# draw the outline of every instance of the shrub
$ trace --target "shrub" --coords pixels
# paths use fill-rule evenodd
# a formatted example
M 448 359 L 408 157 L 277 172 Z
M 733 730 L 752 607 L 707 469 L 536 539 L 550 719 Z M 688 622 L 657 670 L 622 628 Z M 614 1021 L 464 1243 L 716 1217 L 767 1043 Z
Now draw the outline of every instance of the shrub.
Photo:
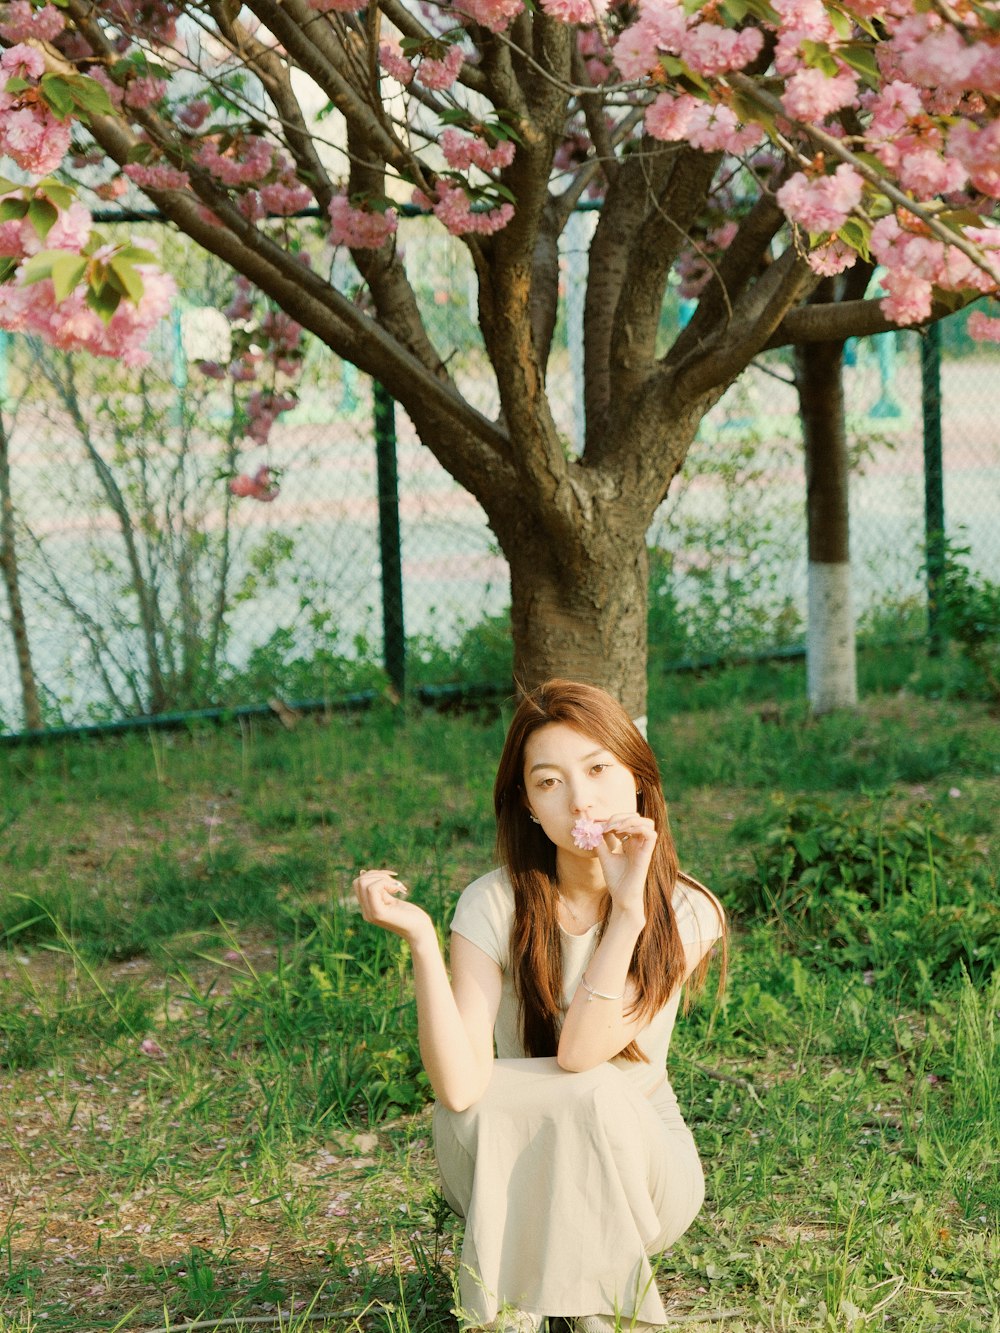
M 753 916 L 770 916 L 799 941 L 807 936 L 834 965 L 873 970 L 911 988 L 942 981 L 964 968 L 975 981 L 986 981 L 1000 954 L 1000 911 L 989 867 L 972 839 L 949 834 L 936 810 L 926 805 L 913 812 L 886 814 L 883 802 L 871 800 L 856 808 L 837 809 L 822 800 L 781 798 L 774 803 L 762 844 L 754 854 L 755 874 L 736 883 L 735 901 Z

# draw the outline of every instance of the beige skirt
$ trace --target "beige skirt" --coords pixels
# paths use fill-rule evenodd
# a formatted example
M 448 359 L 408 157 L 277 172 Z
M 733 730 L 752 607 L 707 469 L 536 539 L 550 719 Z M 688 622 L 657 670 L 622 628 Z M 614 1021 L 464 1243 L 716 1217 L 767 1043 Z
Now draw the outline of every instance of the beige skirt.
M 435 1147 L 446 1200 L 467 1222 L 459 1272 L 460 1321 L 466 1329 L 490 1322 L 504 1304 L 540 1315 L 622 1314 L 657 1325 L 666 1319 L 649 1258 L 674 1242 L 690 1225 L 704 1201 L 704 1179 L 693 1138 L 678 1115 L 661 1116 L 623 1070 L 607 1064 L 577 1075 L 560 1070 L 554 1058 L 496 1061 L 490 1084 L 482 1099 L 463 1113 L 436 1107 L 434 1122 Z

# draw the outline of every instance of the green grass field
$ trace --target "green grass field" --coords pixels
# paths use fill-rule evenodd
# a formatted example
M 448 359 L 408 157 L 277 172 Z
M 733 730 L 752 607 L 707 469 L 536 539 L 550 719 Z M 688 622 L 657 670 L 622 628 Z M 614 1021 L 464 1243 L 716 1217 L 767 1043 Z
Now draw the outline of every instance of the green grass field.
M 491 864 L 490 784 L 504 724 L 497 713 L 448 718 L 384 708 L 363 716 L 303 721 L 293 733 L 257 726 L 0 751 L 0 1330 L 172 1330 L 453 1330 L 451 1275 L 461 1231 L 436 1194 L 425 1080 L 419 1068 L 405 948 L 361 923 L 347 894 L 357 868 L 382 862 L 400 871 L 445 930 L 457 891 Z M 653 681 L 651 739 L 662 767 L 683 864 L 718 890 L 734 914 L 729 985 L 719 1001 L 709 992 L 676 1031 L 671 1074 L 704 1158 L 710 1194 L 701 1218 L 658 1268 L 665 1299 L 683 1329 L 740 1333 L 761 1330 L 1000 1330 L 1000 918 L 996 829 L 1000 797 L 1000 727 L 987 705 L 955 696 L 949 667 L 898 649 L 862 660 L 865 702 L 855 715 L 810 720 L 802 703 L 802 664 L 752 667 Z

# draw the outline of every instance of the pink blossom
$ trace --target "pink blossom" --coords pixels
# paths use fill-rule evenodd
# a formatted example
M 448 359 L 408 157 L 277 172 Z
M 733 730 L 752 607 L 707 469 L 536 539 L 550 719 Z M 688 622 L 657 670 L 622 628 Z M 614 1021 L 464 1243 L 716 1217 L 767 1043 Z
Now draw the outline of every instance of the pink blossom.
M 163 1058 L 165 1054 L 162 1047 L 152 1038 L 145 1038 L 139 1045 L 140 1052 L 145 1055 L 154 1058 Z
M 987 316 L 983 311 L 976 310 L 969 315 L 966 327 L 970 338 L 980 341 L 1000 342 L 1000 318 Z
M 12 44 L 33 40 L 40 41 L 51 41 L 63 31 L 65 23 L 62 13 L 54 5 L 46 5 L 34 11 L 29 0 L 11 0 L 0 22 L 0 36 Z
M 473 135 L 465 135 L 450 127 L 441 134 L 441 147 L 447 162 L 455 170 L 464 171 L 475 165 L 485 172 L 510 166 L 515 155 L 515 144 L 509 140 L 499 140 L 493 148 L 483 139 Z
M 816 68 L 804 68 L 797 71 L 789 80 L 782 98 L 783 106 L 789 115 L 800 120 L 812 122 L 820 121 L 832 113 L 852 104 L 857 98 L 857 85 L 855 77 L 844 71 L 832 79 Z
M 261 445 L 266 443 L 273 425 L 279 415 L 292 409 L 297 405 L 297 399 L 291 395 L 281 395 L 265 390 L 253 392 L 247 404 L 247 411 L 250 421 L 247 433 L 255 442 Z
M 226 186 L 257 183 L 272 169 L 274 148 L 260 136 L 248 135 L 231 143 L 221 155 L 217 143 L 211 140 L 204 140 L 199 149 L 196 160 Z
M 59 167 L 68 150 L 71 137 L 71 125 L 54 117 L 44 106 L 36 104 L 32 107 L 10 110 L 3 104 L 7 94 L 0 94 L 0 154 L 7 153 L 29 176 L 44 177 Z
M 539 0 L 543 11 L 554 18 L 567 23 L 592 23 L 606 13 L 608 0 Z
M 180 109 L 177 113 L 177 119 L 188 128 L 196 130 L 202 126 L 210 111 L 210 105 L 205 99 L 195 99 Z
M 0 222 L 0 256 L 23 259 L 41 250 L 41 241 L 33 226 L 25 219 Z
M 808 262 L 813 271 L 823 276 L 833 276 L 854 266 L 858 258 L 858 252 L 837 237 L 832 237 L 806 256 Z
M 288 216 L 307 208 L 313 201 L 313 196 L 308 187 L 298 182 L 291 184 L 277 182 L 262 187 L 259 194 L 268 213 Z
M 741 68 L 755 58 L 762 48 L 764 39 L 763 34 L 758 28 L 749 28 L 741 30 L 731 29 L 707 22 L 703 22 L 688 29 L 680 48 L 680 55 L 694 71 L 707 77 L 713 77 L 732 70 Z
M 166 95 L 167 89 L 166 81 L 160 78 L 141 76 L 129 80 L 124 89 L 124 104 L 133 109 L 142 109 L 150 106 L 161 100 Z
M 320 13 L 339 12 L 355 12 L 364 8 L 365 0 L 308 0 L 309 7 Z
M 229 490 L 232 495 L 242 498 L 252 498 L 263 503 L 269 503 L 276 499 L 281 490 L 274 480 L 269 467 L 265 464 L 260 467 L 252 477 L 247 474 L 239 474 L 229 481 Z
M 741 126 L 731 107 L 706 102 L 689 94 L 682 94 L 676 98 L 668 93 L 661 93 L 646 111 L 645 126 L 650 136 L 667 141 L 685 140 L 693 146 L 704 151 L 727 151 L 737 155 L 743 153 L 761 141 L 764 132 L 756 125 Z
M 412 62 L 402 54 L 400 44 L 397 38 L 383 40 L 380 44 L 378 49 L 379 61 L 383 68 L 400 83 L 405 86 L 411 82 L 415 73 L 415 68 Z
M 859 204 L 862 194 L 863 180 L 848 164 L 841 164 L 832 175 L 810 178 L 801 172 L 795 173 L 778 191 L 776 197 L 778 204 L 790 219 L 812 233 L 835 231 L 843 225 L 853 208 Z
M 464 57 L 461 48 L 456 45 L 451 45 L 443 59 L 422 57 L 416 73 L 416 81 L 429 90 L 440 91 L 447 89 L 456 81 L 464 62 Z
M 330 241 L 333 245 L 343 244 L 360 249 L 378 249 L 396 232 L 398 223 L 396 210 L 390 207 L 383 212 L 354 206 L 345 195 L 339 194 L 332 199 L 328 211 L 331 222 Z
M 176 168 L 167 163 L 148 165 L 137 163 L 128 163 L 123 168 L 123 173 L 142 188 L 162 190 L 177 189 L 186 189 L 191 185 L 187 172 Z
M 579 817 L 570 832 L 576 846 L 582 850 L 595 850 L 603 841 L 605 829 L 603 823 L 584 817 Z
M 498 32 L 507 27 L 513 18 L 524 10 L 523 0 L 454 0 L 454 7 L 456 11 L 467 16 L 474 22 L 493 32 Z
M 931 148 L 927 147 L 903 153 L 898 164 L 898 182 L 903 189 L 908 190 L 919 200 L 929 200 L 940 194 L 949 194 L 963 189 L 968 179 L 968 171 L 957 158 L 946 158 Z
M 45 61 L 43 55 L 37 48 L 24 44 L 17 44 L 3 51 L 0 57 L 0 67 L 10 75 L 33 80 L 39 79 L 45 71 Z
M 902 326 L 918 323 L 930 317 L 932 302 L 932 282 L 901 269 L 889 269 L 882 277 L 881 282 L 886 294 L 879 302 L 880 308 L 889 319 Z
M 614 52 L 615 63 L 625 79 L 638 79 L 658 68 L 661 53 L 677 54 L 686 32 L 686 19 L 683 6 L 673 0 L 664 0 L 664 3 L 643 5 L 638 21 L 623 30 L 615 45 Z
M 79 201 L 73 201 L 66 210 L 62 210 L 50 229 L 45 239 L 46 249 L 64 249 L 78 254 L 88 241 L 92 228 L 92 217 L 86 206 Z
M 993 198 L 1000 198 L 1000 120 L 995 120 L 980 129 L 968 121 L 961 120 L 951 128 L 948 138 L 948 155 L 957 158 L 968 171 L 970 182 L 974 188 Z
M 489 210 L 474 210 L 471 201 L 461 187 L 442 179 L 437 186 L 437 201 L 433 206 L 433 213 L 452 235 L 477 234 L 486 235 L 493 234 L 509 224 L 514 215 L 514 207 L 508 201 Z
M 219 362 L 203 360 L 196 362 L 197 369 L 208 378 L 220 380 L 226 377 L 226 369 Z

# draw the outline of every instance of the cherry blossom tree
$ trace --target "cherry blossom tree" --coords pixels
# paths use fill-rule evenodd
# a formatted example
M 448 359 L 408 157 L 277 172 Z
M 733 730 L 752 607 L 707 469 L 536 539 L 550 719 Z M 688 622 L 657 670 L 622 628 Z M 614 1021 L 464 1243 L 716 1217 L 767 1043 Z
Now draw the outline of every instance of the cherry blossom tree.
M 131 182 L 175 225 L 261 290 L 293 321 L 383 384 L 408 412 L 424 444 L 482 504 L 510 565 L 516 672 L 527 683 L 558 671 L 604 683 L 637 715 L 645 712 L 647 529 L 706 412 L 754 357 L 769 347 L 838 345 L 844 338 L 927 321 L 999 290 L 1000 14 L 996 0 L 580 0 L 293 0 L 110 0 L 13 0 L 0 6 L 0 149 L 28 179 L 0 183 L 0 324 L 40 332 L 56 344 L 141 360 L 141 340 L 170 299 L 170 285 L 147 250 L 103 239 L 68 186 L 75 173 L 109 195 Z M 479 320 L 501 410 L 493 420 L 464 397 L 431 333 L 400 242 L 398 212 L 414 205 L 465 242 L 478 280 Z M 586 431 L 567 444 L 557 428 L 546 382 L 557 312 L 560 237 L 586 195 L 602 200 L 589 249 L 584 341 Z M 366 292 L 360 301 L 290 245 L 281 220 L 309 207 L 319 212 L 329 247 L 348 247 Z M 698 299 L 691 321 L 664 346 L 661 312 L 669 283 Z M 857 276 L 881 264 L 884 296 L 868 300 Z M 1000 337 L 1000 320 L 986 309 L 969 320 L 981 337 Z M 269 499 L 268 477 L 249 479 Z

